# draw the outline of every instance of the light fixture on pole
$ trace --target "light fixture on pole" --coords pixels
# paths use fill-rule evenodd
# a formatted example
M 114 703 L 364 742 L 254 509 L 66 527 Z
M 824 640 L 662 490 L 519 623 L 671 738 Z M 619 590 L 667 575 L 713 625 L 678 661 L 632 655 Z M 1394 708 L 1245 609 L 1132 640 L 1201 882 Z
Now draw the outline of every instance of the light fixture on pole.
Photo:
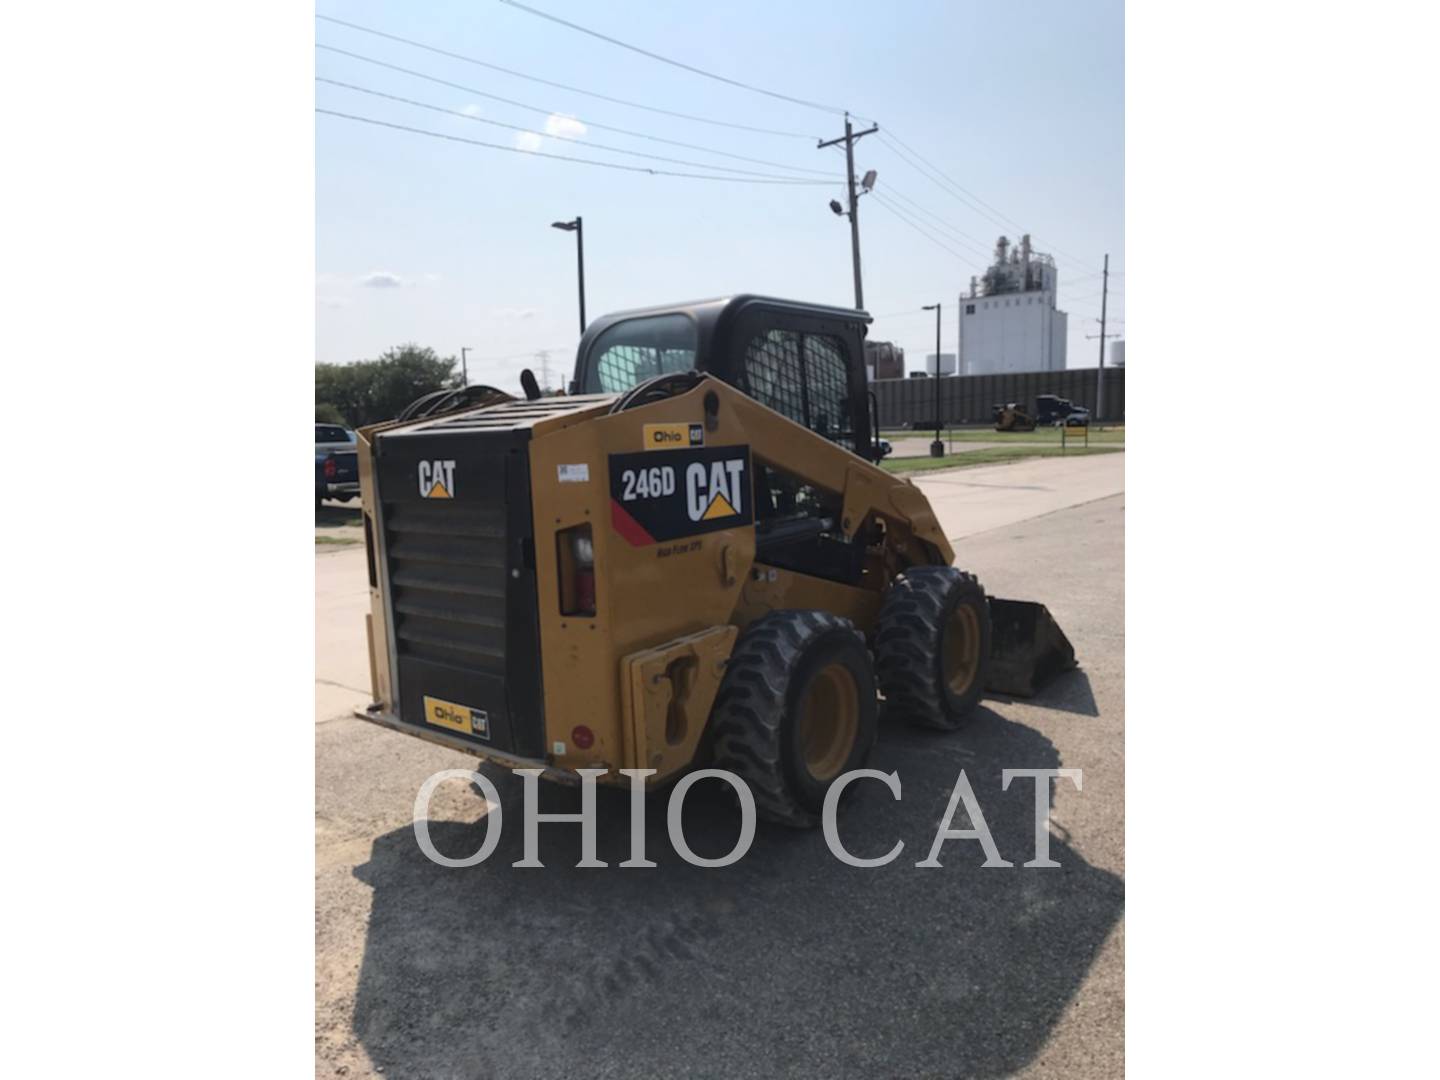
M 577 233 L 577 248 L 580 330 L 583 337 L 587 323 L 585 305 L 585 288 L 583 238 L 583 218 L 578 215 L 573 221 L 563 222 L 558 221 L 552 223 L 552 227 L 564 231 Z
M 940 436 L 941 424 L 940 385 L 941 359 L 941 303 L 921 307 L 924 311 L 934 310 L 936 314 L 936 337 L 934 382 L 935 438 L 930 447 L 930 457 L 935 458 L 943 457 L 945 448 Z

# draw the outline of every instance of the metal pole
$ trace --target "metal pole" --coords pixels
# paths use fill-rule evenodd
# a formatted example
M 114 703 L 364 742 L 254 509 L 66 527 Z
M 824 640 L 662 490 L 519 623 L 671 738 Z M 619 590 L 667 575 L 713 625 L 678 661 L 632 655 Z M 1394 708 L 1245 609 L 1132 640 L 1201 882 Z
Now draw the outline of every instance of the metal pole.
M 584 256 L 583 249 L 583 219 L 578 214 L 576 218 L 577 250 L 579 290 L 579 308 L 580 330 L 583 337 L 587 324 L 585 298 Z
M 468 365 L 467 361 L 468 347 L 462 347 L 462 379 L 465 386 L 469 386 L 468 375 Z
M 936 458 L 943 457 L 945 448 L 941 438 L 941 413 L 940 390 L 941 354 L 941 303 L 937 302 L 935 306 L 936 316 L 936 339 L 934 391 L 935 428 L 935 438 L 931 445 L 930 452 L 932 457 Z
M 1103 280 L 1102 287 L 1102 310 L 1099 343 L 1100 341 L 1099 367 L 1097 377 L 1097 393 L 1095 418 L 1098 422 L 1103 416 L 1104 406 L 1104 357 L 1106 338 L 1106 324 L 1108 293 L 1108 252 L 1104 258 Z

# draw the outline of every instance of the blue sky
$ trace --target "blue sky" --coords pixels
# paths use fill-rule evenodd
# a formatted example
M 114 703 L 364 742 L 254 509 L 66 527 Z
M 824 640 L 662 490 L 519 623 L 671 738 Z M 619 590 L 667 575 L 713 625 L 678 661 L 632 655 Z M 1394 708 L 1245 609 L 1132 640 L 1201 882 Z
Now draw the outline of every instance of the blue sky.
M 842 133 L 841 117 L 725 85 L 646 58 L 492 0 L 416 4 L 321 1 L 316 11 L 551 81 L 701 117 L 796 133 L 804 137 L 757 134 L 648 112 L 551 87 L 319 20 L 315 41 L 466 87 L 443 86 L 325 50 L 316 51 L 316 75 L 487 119 L 578 139 L 535 137 L 317 82 L 316 106 L 482 141 L 662 169 L 695 170 L 585 147 L 595 143 L 780 176 L 825 180 L 820 186 L 731 183 L 621 172 L 455 143 L 323 115 L 316 115 L 317 360 L 364 359 L 407 340 L 455 354 L 469 345 L 471 379 L 513 388 L 520 369 L 546 348 L 557 377 L 571 366 L 578 333 L 573 236 L 548 228 L 555 219 L 585 216 L 588 314 L 746 291 L 849 306 L 853 303 L 847 223 L 826 207 L 842 190 L 843 158 L 813 140 Z M 955 348 L 955 298 L 985 266 L 996 236 L 1031 232 L 1037 250 L 1054 253 L 1061 277 L 1061 306 L 1070 312 L 1069 365 L 1095 364 L 1101 259 L 1111 253 L 1111 319 L 1124 315 L 1123 5 L 1118 2 L 969 3 L 904 0 L 888 5 L 852 2 L 609 3 L 533 0 L 536 8 L 705 70 L 871 118 L 984 203 L 968 205 L 873 135 L 857 144 L 857 171 L 878 170 L 877 197 L 862 198 L 860 215 L 866 308 L 878 316 L 871 335 L 904 345 L 912 368 L 933 348 L 934 316 L 919 307 L 944 302 L 943 348 Z M 804 169 L 832 170 L 833 180 L 651 142 L 596 127 L 617 127 Z M 905 211 L 952 250 L 915 230 L 893 211 Z M 540 108 L 534 113 L 480 95 L 481 91 Z

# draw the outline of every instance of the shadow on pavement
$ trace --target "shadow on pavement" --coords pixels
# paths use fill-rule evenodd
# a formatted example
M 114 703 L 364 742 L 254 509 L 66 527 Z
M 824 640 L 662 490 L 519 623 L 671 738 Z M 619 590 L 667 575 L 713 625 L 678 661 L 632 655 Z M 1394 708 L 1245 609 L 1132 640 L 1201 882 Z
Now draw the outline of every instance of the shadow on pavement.
M 987 692 L 986 696 L 988 700 L 1008 703 L 1013 702 L 1094 718 L 1100 715 L 1089 677 L 1083 669 L 1078 668 L 1056 676 L 1034 696 L 1029 698 L 1018 698 L 1008 695 Z
M 317 526 L 334 526 L 353 525 L 357 526 L 362 524 L 362 513 L 360 501 L 356 499 L 349 503 L 325 502 L 317 510 L 315 517 Z
M 581 870 L 578 824 L 540 825 L 541 870 L 512 868 L 524 851 L 520 784 L 504 776 L 502 839 L 486 863 L 467 869 L 442 869 L 424 858 L 409 827 L 380 836 L 356 875 L 374 890 L 354 1017 L 354 1034 L 386 1076 L 1003 1076 L 1021 1068 L 1039 1052 L 1122 911 L 1121 879 L 1089 865 L 1053 833 L 1049 850 L 1059 869 L 1024 869 L 1034 847 L 1034 780 L 1020 778 L 1002 793 L 1000 769 L 1059 767 L 1057 751 L 1044 736 L 983 709 L 963 734 L 950 735 L 893 727 L 883 731 L 870 765 L 900 774 L 904 798 L 897 803 L 879 782 L 860 781 L 840 810 L 839 834 L 855 856 L 877 858 L 903 839 L 903 854 L 883 869 L 849 868 L 831 855 L 821 834 L 760 824 L 750 854 L 728 869 L 703 869 L 683 863 L 666 837 L 666 791 L 649 798 L 645 851 L 657 869 L 619 869 L 629 854 L 629 798 L 624 791 L 600 791 L 598 856 L 611 867 Z M 938 869 L 921 869 L 961 767 L 967 774 L 1001 853 L 1015 867 L 982 869 L 983 853 L 974 841 L 947 841 Z M 706 780 L 691 790 L 685 805 L 686 837 L 695 853 L 713 858 L 731 849 L 740 820 L 722 783 Z M 490 825 L 481 815 L 472 823 L 432 823 L 436 847 L 454 858 L 475 852 Z M 578 811 L 579 790 L 541 784 L 541 812 Z

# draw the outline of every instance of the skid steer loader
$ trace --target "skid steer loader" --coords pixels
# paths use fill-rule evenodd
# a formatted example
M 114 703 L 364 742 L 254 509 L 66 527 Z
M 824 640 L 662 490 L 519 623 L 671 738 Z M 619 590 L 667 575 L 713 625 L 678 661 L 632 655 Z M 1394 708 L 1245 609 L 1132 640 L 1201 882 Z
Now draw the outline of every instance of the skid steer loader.
M 368 622 L 374 703 L 360 716 L 461 751 L 573 782 L 580 768 L 611 768 L 601 783 L 629 784 L 619 769 L 651 769 L 653 788 L 700 764 L 729 769 L 747 781 L 762 817 L 798 827 L 816 824 L 830 782 L 864 763 L 876 738 L 881 695 L 886 713 L 940 730 L 960 727 L 986 689 L 1028 695 L 1042 678 L 1074 665 L 1074 651 L 1042 605 L 988 598 L 974 576 L 951 566 L 953 552 L 926 498 L 912 483 L 878 468 L 878 434 L 863 364 L 864 312 L 745 295 L 610 315 L 591 324 L 580 343 L 569 396 L 543 396 L 527 371 L 524 398 L 477 386 L 422 398 L 397 419 L 359 432 L 365 537 L 372 607 Z

